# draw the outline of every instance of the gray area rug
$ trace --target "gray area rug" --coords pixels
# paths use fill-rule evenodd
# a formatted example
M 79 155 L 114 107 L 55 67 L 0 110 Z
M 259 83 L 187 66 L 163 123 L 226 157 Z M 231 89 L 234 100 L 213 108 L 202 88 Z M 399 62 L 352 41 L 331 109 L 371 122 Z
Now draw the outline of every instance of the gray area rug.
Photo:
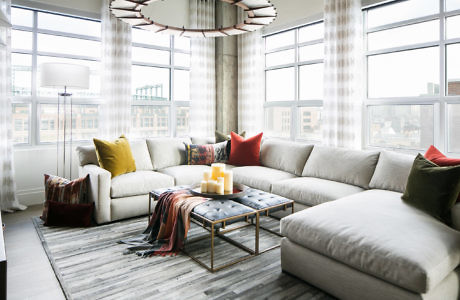
M 121 239 L 134 236 L 142 232 L 147 224 L 147 217 L 126 220 L 105 225 L 88 228 L 45 227 L 38 217 L 32 220 L 65 295 L 69 299 L 251 299 L 334 299 L 328 295 L 300 280 L 281 271 L 280 264 L 280 252 L 278 248 L 214 273 L 209 272 L 184 254 L 180 254 L 174 257 L 164 257 L 158 256 L 142 258 L 132 254 L 123 256 L 123 251 L 128 246 L 116 243 Z M 215 257 L 218 265 L 245 254 L 238 248 L 220 239 L 215 240 Z M 254 230 L 251 226 L 226 234 L 247 246 L 253 248 L 254 238 Z M 209 259 L 209 239 L 187 245 L 186 250 L 203 259 Z M 260 236 L 260 248 L 264 249 L 280 242 L 278 236 L 262 230 Z M 192 223 L 188 239 L 208 234 L 205 230 Z M 275 230 L 275 223 L 267 218 L 260 223 Z

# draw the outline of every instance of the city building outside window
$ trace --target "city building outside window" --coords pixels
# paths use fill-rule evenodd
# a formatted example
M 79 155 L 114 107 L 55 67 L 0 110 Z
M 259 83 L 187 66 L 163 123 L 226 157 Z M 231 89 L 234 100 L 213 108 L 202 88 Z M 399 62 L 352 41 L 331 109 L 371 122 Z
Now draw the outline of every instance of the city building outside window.
M 269 136 L 278 137 L 295 140 L 304 140 L 316 142 L 321 140 L 321 114 L 323 99 L 323 40 L 324 32 L 323 21 L 310 24 L 278 33 L 272 34 L 265 37 L 265 108 L 265 124 L 264 133 Z

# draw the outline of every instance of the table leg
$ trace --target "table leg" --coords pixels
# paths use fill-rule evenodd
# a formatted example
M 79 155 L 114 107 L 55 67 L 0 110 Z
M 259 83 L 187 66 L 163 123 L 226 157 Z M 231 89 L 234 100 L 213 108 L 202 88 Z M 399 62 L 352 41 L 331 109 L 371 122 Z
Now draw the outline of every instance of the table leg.
M 257 212 L 256 215 L 256 220 L 255 237 L 255 255 L 258 255 L 259 253 L 259 212 Z
M 149 192 L 149 197 L 148 212 L 148 223 L 150 223 L 151 212 L 152 208 L 151 210 L 152 200 L 152 196 Z
M 211 271 L 214 272 L 214 238 L 215 234 L 214 229 L 214 224 L 211 224 Z

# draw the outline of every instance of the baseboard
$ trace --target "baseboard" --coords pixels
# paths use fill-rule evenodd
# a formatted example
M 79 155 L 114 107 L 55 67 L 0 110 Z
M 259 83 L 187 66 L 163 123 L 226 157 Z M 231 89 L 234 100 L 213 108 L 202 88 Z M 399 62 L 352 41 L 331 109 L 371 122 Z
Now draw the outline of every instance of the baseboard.
M 21 190 L 17 191 L 17 196 L 19 203 L 20 203 L 27 206 L 41 204 L 44 202 L 45 197 L 45 193 L 44 188 L 37 188 L 33 189 Z

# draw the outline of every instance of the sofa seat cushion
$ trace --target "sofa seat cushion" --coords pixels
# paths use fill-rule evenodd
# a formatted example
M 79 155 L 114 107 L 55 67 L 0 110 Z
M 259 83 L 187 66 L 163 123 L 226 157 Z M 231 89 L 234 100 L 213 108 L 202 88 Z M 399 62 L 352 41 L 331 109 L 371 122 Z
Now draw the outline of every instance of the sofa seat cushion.
M 272 193 L 288 198 L 306 205 L 312 206 L 337 199 L 364 191 L 361 187 L 351 185 L 339 182 L 324 179 L 309 177 L 301 177 L 297 178 L 289 179 L 273 183 L 272 188 Z
M 237 167 L 232 169 L 234 178 L 234 182 L 246 185 L 250 187 L 262 190 L 266 192 L 271 192 L 271 188 L 273 183 L 283 180 L 292 178 L 296 178 L 297 176 L 287 172 L 261 166 L 247 166 L 243 167 Z
M 401 199 L 401 193 L 381 190 L 369 190 L 334 201 L 313 207 L 281 219 L 281 233 L 294 242 L 309 249 L 334 259 L 361 271 L 417 293 L 425 293 L 431 290 L 459 265 L 460 259 L 460 233 L 425 213 L 404 203 Z
M 154 189 L 171 186 L 175 185 L 174 184 L 174 178 L 170 176 L 160 173 L 152 171 L 138 171 L 124 174 L 112 178 L 111 187 L 111 198 L 117 198 L 141 195 L 147 194 Z
M 200 183 L 202 180 L 204 171 L 210 170 L 210 167 L 206 165 L 181 165 L 165 168 L 158 171 L 168 175 L 175 179 L 175 185 L 190 185 Z

